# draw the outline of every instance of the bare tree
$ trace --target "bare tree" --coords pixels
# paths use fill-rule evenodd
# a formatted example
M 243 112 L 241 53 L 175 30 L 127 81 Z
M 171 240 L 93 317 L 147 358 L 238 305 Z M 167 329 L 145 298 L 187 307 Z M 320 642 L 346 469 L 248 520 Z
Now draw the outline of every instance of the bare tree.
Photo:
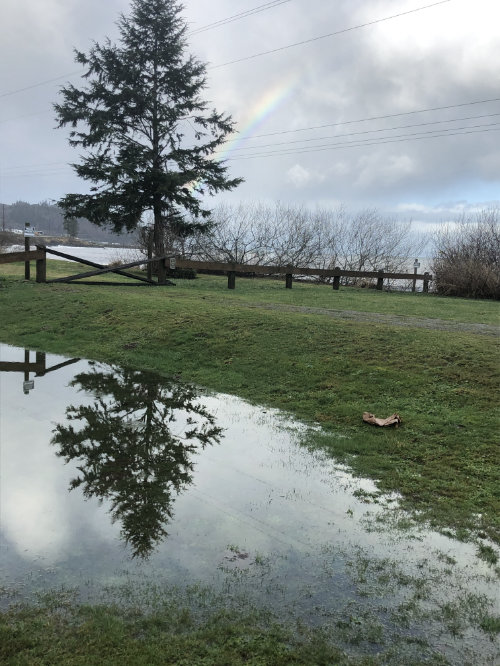
M 312 214 L 312 225 L 319 253 L 315 265 L 319 268 L 332 269 L 340 265 L 339 256 L 340 246 L 340 242 L 343 231 L 344 213 L 344 208 L 341 206 L 336 209 L 317 208 Z
M 273 206 L 256 203 L 235 205 L 221 204 L 214 209 L 210 218 L 211 228 L 184 240 L 172 239 L 168 246 L 187 258 L 209 261 L 234 262 L 242 264 L 264 264 L 282 266 L 288 265 L 331 269 L 335 267 L 358 271 L 384 269 L 392 271 L 401 271 L 407 266 L 409 257 L 417 250 L 412 245 L 410 235 L 411 222 L 400 222 L 396 219 L 383 217 L 375 210 L 365 210 L 353 215 L 342 206 L 335 209 L 318 208 L 312 211 L 300 206 L 277 202 Z
M 268 248 L 270 262 L 279 266 L 291 265 L 309 267 L 322 267 L 332 246 L 333 236 L 332 217 L 327 215 L 327 211 L 318 210 L 314 212 L 309 211 L 303 207 L 277 203 L 272 211 Z
M 211 231 L 194 236 L 188 250 L 191 256 L 204 260 L 230 261 L 253 264 L 264 263 L 281 266 L 290 264 L 298 266 L 315 266 L 323 265 L 325 260 L 325 249 L 331 245 L 331 217 L 326 210 L 313 213 L 302 207 L 277 203 L 271 206 L 258 203 L 232 205 L 222 204 L 214 209 L 210 220 L 213 225 Z
M 235 206 L 227 204 L 219 204 L 212 212 L 210 220 L 212 227 L 208 233 L 201 233 L 194 236 L 190 241 L 188 251 L 192 258 L 208 261 L 232 262 L 244 264 L 259 264 L 267 259 L 267 245 L 269 232 L 268 225 L 268 212 L 266 208 L 258 203 L 246 204 L 241 203 Z
M 384 268 L 397 269 L 403 264 L 406 258 L 406 249 L 405 244 L 410 227 L 410 223 L 401 223 L 393 219 L 384 218 L 375 210 L 366 209 L 360 212 L 346 222 L 344 233 L 339 238 L 339 252 L 345 268 L 351 270 L 376 270 Z

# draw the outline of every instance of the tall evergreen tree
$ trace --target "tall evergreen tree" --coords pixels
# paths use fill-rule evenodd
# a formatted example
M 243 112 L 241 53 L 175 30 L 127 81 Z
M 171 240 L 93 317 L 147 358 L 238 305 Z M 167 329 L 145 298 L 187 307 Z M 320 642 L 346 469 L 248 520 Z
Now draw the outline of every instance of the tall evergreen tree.
M 62 102 L 54 105 L 59 127 L 70 126 L 69 144 L 86 150 L 80 162 L 72 165 L 79 177 L 91 183 L 90 194 L 68 194 L 58 202 L 67 217 L 85 217 L 97 225 L 112 225 L 116 231 L 135 229 L 145 211 L 151 211 L 154 218 L 154 248 L 157 256 L 164 253 L 164 231 L 172 223 L 185 234 L 204 227 L 210 212 L 202 204 L 201 195 L 232 189 L 242 180 L 228 177 L 227 166 L 213 155 L 233 130 L 234 124 L 230 116 L 209 109 L 201 95 L 206 86 L 206 65 L 186 53 L 186 24 L 181 15 L 183 6 L 175 0 L 132 0 L 130 16 L 121 15 L 118 22 L 120 38 L 116 45 L 107 39 L 104 44 L 94 43 L 88 54 L 75 50 L 75 60 L 86 68 L 83 87 L 69 85 L 61 89 Z M 186 222 L 186 213 L 191 217 L 191 223 Z

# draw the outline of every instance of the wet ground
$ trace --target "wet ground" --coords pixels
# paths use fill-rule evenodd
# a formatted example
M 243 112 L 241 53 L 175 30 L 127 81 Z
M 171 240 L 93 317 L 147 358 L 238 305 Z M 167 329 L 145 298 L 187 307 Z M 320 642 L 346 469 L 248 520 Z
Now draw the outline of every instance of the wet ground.
M 270 610 L 281 619 L 324 627 L 332 639 L 353 655 L 378 654 L 393 650 L 408 658 L 443 658 L 454 664 L 494 664 L 498 655 L 498 569 L 479 558 L 475 545 L 460 542 L 418 526 L 397 507 L 397 497 L 379 497 L 372 481 L 352 478 L 348 470 L 321 452 L 303 445 L 308 429 L 280 413 L 143 372 L 37 353 L 0 345 L 0 549 L 0 582 L 3 606 L 45 590 L 69 588 L 86 600 L 150 601 L 168 590 L 208 589 L 223 603 L 249 604 Z

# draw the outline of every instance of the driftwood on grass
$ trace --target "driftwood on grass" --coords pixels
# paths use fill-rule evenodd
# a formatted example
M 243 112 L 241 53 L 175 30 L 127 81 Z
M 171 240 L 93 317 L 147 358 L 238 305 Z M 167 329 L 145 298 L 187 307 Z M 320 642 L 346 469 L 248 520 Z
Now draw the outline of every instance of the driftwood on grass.
M 385 419 L 377 418 L 372 414 L 368 412 L 363 412 L 363 421 L 370 424 L 379 426 L 383 427 L 388 426 L 393 426 L 397 427 L 401 424 L 401 419 L 399 415 L 395 413 Z

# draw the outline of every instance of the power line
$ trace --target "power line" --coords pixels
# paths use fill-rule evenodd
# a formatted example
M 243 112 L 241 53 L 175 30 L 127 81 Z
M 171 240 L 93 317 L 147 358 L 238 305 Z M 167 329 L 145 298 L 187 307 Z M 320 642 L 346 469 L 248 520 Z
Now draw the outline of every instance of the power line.
M 71 173 L 71 172 L 68 166 L 66 169 L 61 168 L 59 169 L 31 171 L 23 173 L 1 175 L 4 180 L 10 179 L 14 179 L 23 178 L 21 179 L 37 178 L 39 179 L 54 176 L 60 176 Z
M 273 8 L 291 1 L 292 0 L 274 0 L 273 2 L 269 2 L 240 13 L 201 27 L 190 32 L 189 35 L 194 35 L 236 21 Z M 11 96 L 23 92 L 52 83 L 59 81 L 78 74 L 82 74 L 86 70 L 83 69 L 75 71 L 50 79 L 45 80 L 34 84 L 0 94 L 0 98 Z
M 74 75 L 83 73 L 86 70 L 79 70 L 50 79 L 46 80 L 18 89 L 4 93 L 0 94 L 0 98 L 10 96 L 45 85 L 61 80 Z
M 377 120 L 388 119 L 429 112 L 454 109 L 481 104 L 491 103 L 500 101 L 500 98 L 490 98 L 488 99 L 478 100 L 443 106 L 426 108 L 404 112 L 369 117 L 305 127 L 288 130 L 279 130 L 272 132 L 240 138 L 240 140 L 248 141 L 260 138 L 315 130 L 366 122 Z M 44 114 L 51 113 L 51 110 L 47 110 L 14 118 L 0 120 L 1 124 Z M 443 123 L 448 121 L 439 121 Z
M 324 35 L 305 40 L 274 49 L 224 63 L 207 68 L 214 69 L 256 58 L 309 43 L 317 41 L 342 34 L 390 20 L 414 13 L 453 1 L 454 0 L 440 0 L 431 4 L 400 13 L 347 28 Z M 0 98 L 10 96 L 61 80 L 74 75 L 83 73 L 86 70 L 78 70 L 49 79 L 27 86 L 4 93 L 0 93 Z M 281 2 L 275 2 L 273 6 L 276 6 L 290 0 L 281 0 Z M 228 17 L 228 23 L 232 17 Z
M 454 0 L 439 0 L 438 2 L 389 16 L 346 28 L 330 33 L 287 45 L 230 61 L 217 65 L 212 66 L 208 69 L 215 69 L 249 60 L 307 44 L 343 34 L 362 28 L 367 27 L 427 9 L 453 1 Z
M 0 120 L 0 124 L 22 120 L 24 119 L 48 114 L 53 112 L 49 109 L 47 110 L 23 115 L 4 119 Z
M 423 132 L 408 133 L 399 135 L 390 135 L 376 140 L 375 137 L 350 141 L 324 144 L 309 147 L 305 146 L 287 149 L 281 149 L 264 153 L 258 152 L 241 156 L 242 158 L 249 157 L 274 155 L 297 154 L 325 150 L 334 147 L 348 146 L 352 144 L 357 145 L 375 145 L 380 142 L 381 143 L 388 142 L 396 138 L 402 140 L 411 138 L 415 136 L 425 136 L 429 135 L 436 136 L 446 136 L 451 135 L 455 132 L 465 130 L 470 130 L 478 128 L 488 128 L 499 125 L 499 122 L 478 125 L 430 130 Z
M 292 0 L 275 0 L 272 2 L 268 2 L 263 5 L 247 10 L 221 20 L 214 22 L 193 30 L 188 33 L 190 35 L 195 35 L 233 22 L 273 8 L 291 1 Z
M 274 151 L 244 155 L 230 156 L 223 159 L 227 161 L 238 161 L 271 157 L 283 157 L 308 153 L 328 151 L 351 148 L 361 148 L 408 141 L 412 141 L 484 133 L 492 131 L 500 131 L 499 123 L 490 123 L 490 124 L 459 128 L 453 128 L 387 137 L 376 140 L 369 139 L 327 144 L 322 146 L 306 147 L 295 149 Z M 38 167 L 26 172 L 8 174 L 2 172 L 2 178 L 32 177 L 57 175 L 65 172 L 70 173 L 70 165 L 52 168 L 48 170 L 39 165 L 32 165 Z
M 14 171 L 20 169 L 37 169 L 43 167 L 52 167 L 56 166 L 67 165 L 67 162 L 58 161 L 58 162 L 43 163 L 33 164 L 29 164 L 13 166 L 5 168 L 0 168 L 0 172 L 3 173 L 10 171 Z
M 484 126 L 473 126 L 476 127 L 484 127 L 483 129 L 463 128 L 453 128 L 449 130 L 435 130 L 427 132 L 417 133 L 384 138 L 375 141 L 371 139 L 352 141 L 307 148 L 276 151 L 264 153 L 258 153 L 224 158 L 228 161 L 237 161 L 268 157 L 289 156 L 307 153 L 319 152 L 323 152 L 327 150 L 336 150 L 346 148 L 352 148 L 383 145 L 390 143 L 455 136 L 488 132 L 491 131 L 500 131 L 500 128 L 492 127 L 500 124 L 500 123 L 494 123 Z
M 360 135 L 375 133 L 395 131 L 401 129 L 405 129 L 456 122 L 481 119 L 499 116 L 500 112 L 498 113 L 486 114 L 466 117 L 412 124 L 386 128 L 379 128 L 330 136 L 317 137 L 304 139 L 299 139 L 292 141 L 287 141 L 261 145 L 257 146 L 242 146 L 233 149 L 239 151 L 260 149 L 269 147 L 316 141 Z M 457 128 L 448 128 L 452 130 Z M 448 131 L 443 128 L 443 131 Z
M 399 126 L 388 128 L 378 128 L 371 130 L 341 134 L 336 136 L 311 138 L 294 141 L 252 146 L 238 147 L 233 149 L 234 151 L 253 150 L 261 151 L 261 149 L 294 143 L 303 143 L 324 140 L 330 138 L 335 139 L 374 133 L 387 132 L 439 124 L 480 119 L 499 116 L 500 112 L 473 116 Z M 30 169 L 25 174 L 45 172 L 47 167 L 52 167 L 49 171 L 68 169 L 68 163 L 59 161 L 49 163 L 27 164 L 0 168 L 0 173 L 7 177 L 15 177 L 22 174 L 11 173 L 21 169 Z M 317 149 L 324 149 L 328 147 L 348 146 L 352 143 L 358 145 L 375 145 L 370 137 L 365 140 L 315 146 L 309 148 L 305 146 L 287 150 L 274 151 L 267 153 L 258 152 L 240 157 L 253 157 L 286 154 L 294 154 L 302 152 L 311 152 Z M 492 123 L 483 125 L 446 128 L 431 130 L 426 133 L 417 133 L 421 135 L 440 133 L 439 136 L 445 136 L 450 132 L 481 127 L 489 127 L 499 123 Z M 411 137 L 416 135 L 406 134 L 399 137 Z M 381 139 L 385 139 L 396 138 L 388 136 Z M 237 156 L 233 159 L 237 159 L 241 156 Z
M 438 107 L 434 107 L 404 112 L 400 112 L 393 114 L 389 114 L 358 119 L 325 124 L 290 130 L 283 130 L 247 137 L 242 137 L 246 140 L 251 140 L 265 137 L 299 132 L 351 124 L 399 117 L 427 112 L 447 110 L 469 106 L 500 101 L 500 98 L 490 98 L 490 99 L 471 101 L 457 104 Z

